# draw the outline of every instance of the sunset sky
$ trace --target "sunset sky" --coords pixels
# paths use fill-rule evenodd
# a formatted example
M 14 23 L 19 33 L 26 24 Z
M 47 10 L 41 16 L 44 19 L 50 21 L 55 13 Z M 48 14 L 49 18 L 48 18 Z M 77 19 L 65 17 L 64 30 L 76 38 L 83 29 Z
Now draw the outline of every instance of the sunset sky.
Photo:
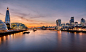
M 70 17 L 74 16 L 75 20 L 75 21 L 80 22 L 81 17 L 82 18 L 86 19 L 86 0 L 0 0 L 0 21 L 1 19 L 4 23 L 5 19 L 6 11 L 7 7 L 9 7 L 11 22 L 11 23 L 16 22 L 23 23 L 27 26 L 29 27 L 36 26 L 41 26 L 45 25 L 47 26 L 54 25 L 52 26 L 56 25 L 56 21 L 57 19 L 61 19 L 62 20 L 62 24 L 63 23 L 69 22 L 70 18 Z

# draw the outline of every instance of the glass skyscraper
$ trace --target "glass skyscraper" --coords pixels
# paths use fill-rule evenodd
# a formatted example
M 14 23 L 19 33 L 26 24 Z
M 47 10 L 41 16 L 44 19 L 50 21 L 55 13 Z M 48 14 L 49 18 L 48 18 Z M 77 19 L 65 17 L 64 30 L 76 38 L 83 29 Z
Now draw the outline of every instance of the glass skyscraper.
M 5 22 L 7 26 L 8 29 L 10 29 L 10 19 L 9 8 L 7 7 L 6 13 Z
M 61 26 L 61 19 L 59 19 L 57 20 L 56 21 L 57 26 Z
M 74 26 L 74 17 L 71 17 L 70 24 L 70 25 Z
M 71 17 L 70 24 L 73 23 L 74 23 L 74 17 Z
M 82 18 L 81 21 L 81 22 L 82 27 L 85 23 L 85 19 Z

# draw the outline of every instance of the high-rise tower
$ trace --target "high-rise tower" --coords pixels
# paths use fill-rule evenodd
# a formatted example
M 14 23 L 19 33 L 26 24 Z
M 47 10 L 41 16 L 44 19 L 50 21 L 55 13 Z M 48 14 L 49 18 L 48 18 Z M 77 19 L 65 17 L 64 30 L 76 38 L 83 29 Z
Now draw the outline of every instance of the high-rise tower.
M 61 19 L 59 19 L 57 20 L 56 21 L 57 26 L 61 26 Z
M 8 29 L 10 29 L 10 19 L 9 8 L 7 7 L 6 13 L 5 22 L 7 26 Z
M 81 24 L 83 27 L 85 23 L 85 19 L 82 18 L 81 20 Z
M 70 24 L 70 25 L 74 26 L 74 17 L 71 17 Z

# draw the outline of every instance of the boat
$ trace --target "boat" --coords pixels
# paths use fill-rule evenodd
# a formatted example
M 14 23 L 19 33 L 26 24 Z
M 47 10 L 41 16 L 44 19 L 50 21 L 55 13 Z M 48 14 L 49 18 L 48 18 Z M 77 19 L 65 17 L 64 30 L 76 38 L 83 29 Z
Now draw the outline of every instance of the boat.
M 33 31 L 36 31 L 38 29 L 34 28 Z
M 29 34 L 30 32 L 27 31 L 22 33 L 25 34 L 25 33 Z

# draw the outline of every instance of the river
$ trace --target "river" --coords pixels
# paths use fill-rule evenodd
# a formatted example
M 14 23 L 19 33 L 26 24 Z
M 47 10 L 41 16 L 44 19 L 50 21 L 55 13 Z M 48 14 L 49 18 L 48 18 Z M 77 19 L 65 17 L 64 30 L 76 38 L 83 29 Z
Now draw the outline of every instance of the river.
M 81 51 L 82 52 L 82 51 L 86 52 L 86 33 L 75 33 L 77 32 L 74 33 L 62 31 L 58 31 L 46 30 L 38 30 L 34 32 L 35 31 L 29 30 L 30 33 L 28 34 L 23 34 L 23 32 L 17 33 L 6 35 L 0 36 L 0 52 L 22 52 L 20 51 L 25 52 L 27 51 L 28 52 L 32 51 L 30 52 L 46 52 L 44 51 L 49 52 L 49 51 L 52 52 L 50 51 L 54 52 L 61 51 L 68 52 Z

